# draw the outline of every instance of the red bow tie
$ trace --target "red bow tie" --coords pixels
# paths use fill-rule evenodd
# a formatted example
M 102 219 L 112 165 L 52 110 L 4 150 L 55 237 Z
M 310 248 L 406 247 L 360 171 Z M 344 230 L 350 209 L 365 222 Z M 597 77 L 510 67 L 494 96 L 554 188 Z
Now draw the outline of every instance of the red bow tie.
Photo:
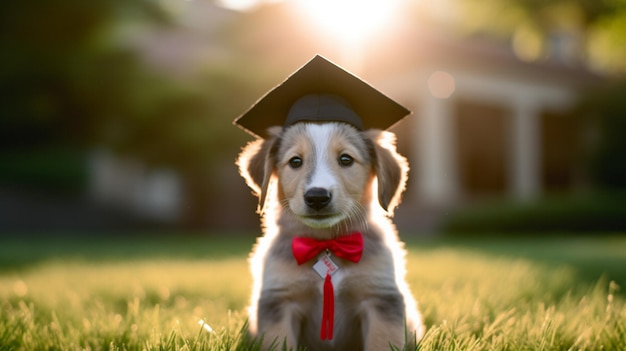
M 356 232 L 348 235 L 341 236 L 336 239 L 326 240 L 318 240 L 313 238 L 303 237 L 297 237 L 292 240 L 292 251 L 295 258 L 299 265 L 300 265 L 314 258 L 323 251 L 328 250 L 338 257 L 357 263 L 361 259 L 363 248 L 363 241 L 361 233 Z
M 314 258 L 323 251 L 327 250 L 331 252 L 336 256 L 356 263 L 360 261 L 363 249 L 363 239 L 361 233 L 356 232 L 348 235 L 338 237 L 337 239 L 325 240 L 318 240 L 313 238 L 301 237 L 297 237 L 292 240 L 292 252 L 298 264 L 300 265 Z M 334 312 L 334 289 L 331 278 L 331 274 L 327 273 L 324 284 L 323 307 L 321 333 L 320 338 L 323 340 L 332 340 L 333 336 Z

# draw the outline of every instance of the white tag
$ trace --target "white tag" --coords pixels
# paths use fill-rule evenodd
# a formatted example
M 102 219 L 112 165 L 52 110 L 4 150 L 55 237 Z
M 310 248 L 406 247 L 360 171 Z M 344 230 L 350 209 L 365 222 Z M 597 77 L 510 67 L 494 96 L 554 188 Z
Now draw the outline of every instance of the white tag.
M 331 259 L 330 255 L 326 254 L 320 257 L 317 262 L 313 265 L 313 269 L 319 274 L 321 278 L 325 278 L 327 274 L 333 275 L 339 268 Z

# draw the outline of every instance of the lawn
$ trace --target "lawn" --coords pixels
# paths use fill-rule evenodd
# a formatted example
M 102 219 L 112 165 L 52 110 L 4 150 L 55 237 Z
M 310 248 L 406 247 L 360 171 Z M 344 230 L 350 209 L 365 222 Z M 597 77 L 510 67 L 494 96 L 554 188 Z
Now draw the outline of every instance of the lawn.
M 144 236 L 132 238 L 90 238 L 0 239 L 0 350 L 246 350 L 255 347 L 244 340 L 245 311 L 250 285 L 246 257 L 254 241 L 252 236 L 231 236 L 227 238 L 175 236 Z M 411 238 L 408 242 L 408 279 L 424 315 L 428 330 L 418 350 L 626 350 L 626 296 L 619 286 L 626 287 L 626 236 L 597 235 L 585 237 L 532 237 L 525 239 L 486 238 L 460 239 L 429 239 Z

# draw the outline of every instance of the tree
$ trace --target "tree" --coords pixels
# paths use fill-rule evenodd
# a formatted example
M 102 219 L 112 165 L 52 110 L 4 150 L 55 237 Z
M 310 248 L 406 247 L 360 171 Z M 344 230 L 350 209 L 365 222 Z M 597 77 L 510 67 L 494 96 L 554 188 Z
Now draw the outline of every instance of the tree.
M 40 0 L 33 2 L 5 2 L 0 13 L 0 103 L 0 159 L 6 161 L 0 181 L 23 183 L 27 186 L 56 187 L 61 183 L 75 183 L 77 169 L 58 159 L 53 162 L 39 161 L 61 156 L 76 161 L 76 156 L 95 146 L 102 146 L 138 159 L 150 166 L 175 168 L 182 174 L 190 203 L 185 206 L 184 222 L 191 227 L 206 225 L 214 189 L 224 191 L 224 186 L 214 174 L 223 161 L 219 156 L 226 149 L 232 149 L 234 155 L 246 137 L 229 123 L 242 109 L 241 101 L 254 101 L 248 93 L 255 88 L 254 80 L 235 64 L 212 65 L 192 81 L 178 79 L 146 63 L 140 51 L 119 37 L 125 25 L 152 31 L 176 26 L 175 20 L 160 3 L 147 0 Z M 51 173 L 66 180 L 48 182 Z M 45 167 L 64 168 L 53 172 L 43 171 Z M 15 165 L 15 159 L 22 163 L 36 163 L 28 166 Z M 56 152 L 60 147 L 70 152 Z
M 71 143 L 88 141 L 97 127 L 97 121 L 128 105 L 131 98 L 115 92 L 127 90 L 132 81 L 133 76 L 140 68 L 135 56 L 128 48 L 119 47 L 112 41 L 111 32 L 122 14 L 129 11 L 145 21 L 164 22 L 164 16 L 151 2 L 142 0 L 124 1 L 97 0 L 88 2 L 74 0 L 54 1 L 41 0 L 32 2 L 4 2 L 0 14 L 0 49 L 4 53 L 0 58 L 0 115 L 4 126 L 0 134 L 0 142 L 3 147 L 28 147 L 55 142 Z
M 550 40 L 555 45 L 571 45 L 564 50 L 576 51 L 579 59 L 597 70 L 610 73 L 626 73 L 626 0 L 561 0 L 553 1 L 531 0 L 460 0 L 463 27 L 471 32 L 486 32 L 510 38 L 514 48 L 525 59 L 541 59 L 552 54 L 548 49 Z

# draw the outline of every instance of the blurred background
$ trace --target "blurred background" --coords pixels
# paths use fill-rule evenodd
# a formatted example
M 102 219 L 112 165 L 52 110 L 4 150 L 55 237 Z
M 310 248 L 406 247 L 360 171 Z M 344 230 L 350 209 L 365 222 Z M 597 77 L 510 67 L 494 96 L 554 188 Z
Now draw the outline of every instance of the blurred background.
M 156 230 L 215 235 L 219 233 L 258 232 L 256 201 L 238 174 L 234 162 L 239 150 L 253 138 L 231 124 L 233 119 L 318 52 L 361 77 L 414 112 L 392 130 L 398 134 L 400 151 L 409 158 L 412 167 L 408 186 L 395 220 L 406 234 L 626 231 L 626 0 L 382 0 L 376 1 L 332 0 L 37 0 L 2 2 L 0 18 L 0 237 L 31 233 L 104 234 Z

